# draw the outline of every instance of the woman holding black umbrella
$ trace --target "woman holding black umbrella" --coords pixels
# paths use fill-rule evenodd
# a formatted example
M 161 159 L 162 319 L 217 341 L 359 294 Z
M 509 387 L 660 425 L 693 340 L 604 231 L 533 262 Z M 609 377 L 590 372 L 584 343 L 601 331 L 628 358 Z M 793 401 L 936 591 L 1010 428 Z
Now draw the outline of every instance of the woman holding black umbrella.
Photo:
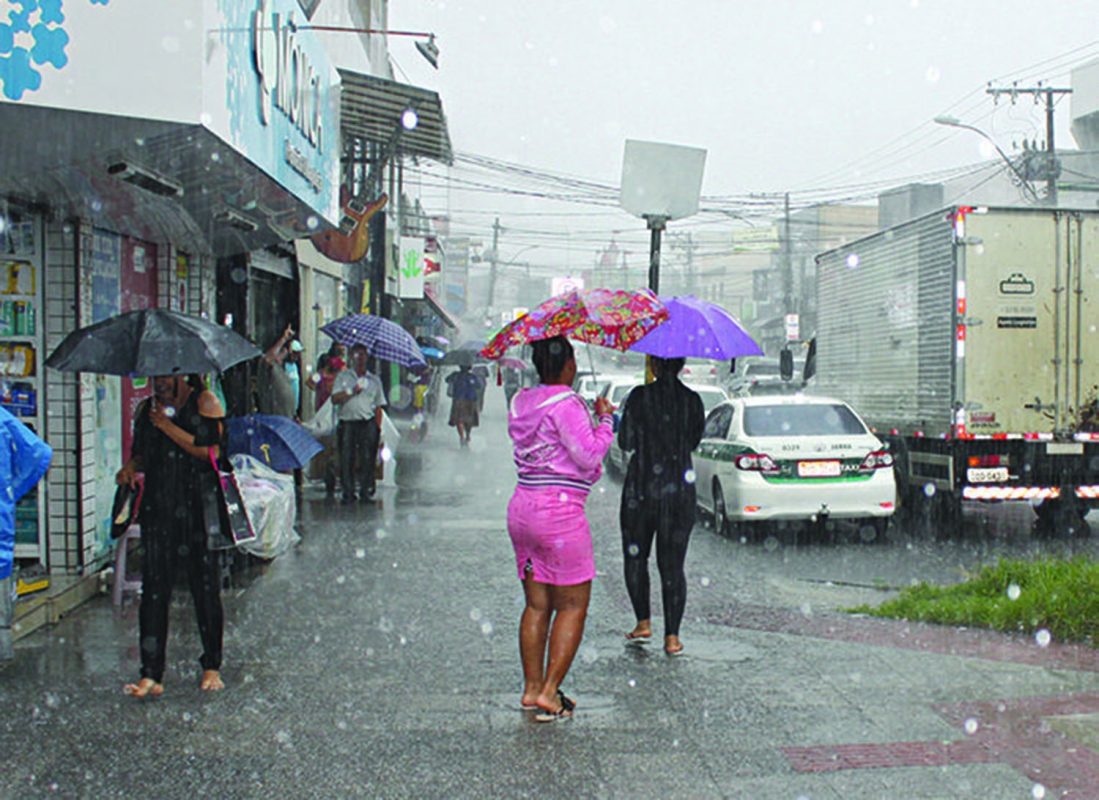
M 200 690 L 213 691 L 225 688 L 220 675 L 222 652 L 223 620 L 217 554 L 207 549 L 207 530 L 218 525 L 216 496 L 218 480 L 210 461 L 221 456 L 224 412 L 216 396 L 204 387 L 200 375 L 153 377 L 154 396 L 140 407 L 135 421 L 131 458 L 115 476 L 119 484 L 135 485 L 139 471 L 145 473 L 140 515 L 142 530 L 142 592 L 139 612 L 140 680 L 124 686 L 124 692 L 138 698 L 162 695 L 170 601 L 177 569 L 185 569 L 194 604 L 202 646 Z

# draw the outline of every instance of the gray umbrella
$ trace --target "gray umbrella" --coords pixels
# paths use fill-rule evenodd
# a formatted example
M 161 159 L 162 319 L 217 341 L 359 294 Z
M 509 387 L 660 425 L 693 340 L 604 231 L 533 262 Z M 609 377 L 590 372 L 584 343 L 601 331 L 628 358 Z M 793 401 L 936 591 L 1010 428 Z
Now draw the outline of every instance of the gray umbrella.
M 261 352 L 255 345 L 229 328 L 199 317 L 161 309 L 145 309 L 114 316 L 70 333 L 47 359 L 46 366 L 63 371 L 95 373 L 139 377 L 199 373 L 220 372 L 238 363 L 260 356 Z

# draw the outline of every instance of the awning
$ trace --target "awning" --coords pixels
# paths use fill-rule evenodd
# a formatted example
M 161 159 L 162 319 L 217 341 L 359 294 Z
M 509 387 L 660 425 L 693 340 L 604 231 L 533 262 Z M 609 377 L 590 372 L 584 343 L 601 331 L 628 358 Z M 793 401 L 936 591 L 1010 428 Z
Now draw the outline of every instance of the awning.
M 400 152 L 406 155 L 420 156 L 448 164 L 452 163 L 453 157 L 448 130 L 439 95 L 435 92 L 418 87 L 346 70 L 340 68 L 341 85 L 341 129 L 343 134 L 381 143 L 389 142 L 396 131 L 400 130 Z M 408 131 L 401 128 L 401 115 L 408 108 L 415 110 L 419 120 L 415 129 Z
M 433 285 L 427 284 L 424 288 L 424 299 L 427 303 L 447 326 L 454 330 L 459 330 L 459 324 L 447 310 L 435 295 Z

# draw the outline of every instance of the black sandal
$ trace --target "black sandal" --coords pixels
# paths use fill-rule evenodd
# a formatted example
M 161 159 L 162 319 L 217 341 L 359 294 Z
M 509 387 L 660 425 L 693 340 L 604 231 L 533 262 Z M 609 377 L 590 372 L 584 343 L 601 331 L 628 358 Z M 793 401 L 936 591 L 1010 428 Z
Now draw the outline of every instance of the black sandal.
M 565 695 L 560 688 L 557 693 L 561 703 L 561 708 L 553 712 L 543 711 L 535 716 L 536 722 L 551 722 L 570 719 L 573 715 L 576 706 L 575 701 Z

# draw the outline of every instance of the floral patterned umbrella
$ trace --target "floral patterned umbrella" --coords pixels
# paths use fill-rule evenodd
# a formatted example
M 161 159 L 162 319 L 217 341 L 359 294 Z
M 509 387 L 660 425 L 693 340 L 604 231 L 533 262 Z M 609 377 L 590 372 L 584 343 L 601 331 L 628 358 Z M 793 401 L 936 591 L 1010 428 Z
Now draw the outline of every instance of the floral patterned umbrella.
M 628 290 L 591 289 L 570 291 L 549 299 L 501 329 L 480 352 L 484 357 L 498 359 L 511 347 L 561 335 L 580 341 L 625 351 L 668 317 L 668 311 L 649 289 Z

